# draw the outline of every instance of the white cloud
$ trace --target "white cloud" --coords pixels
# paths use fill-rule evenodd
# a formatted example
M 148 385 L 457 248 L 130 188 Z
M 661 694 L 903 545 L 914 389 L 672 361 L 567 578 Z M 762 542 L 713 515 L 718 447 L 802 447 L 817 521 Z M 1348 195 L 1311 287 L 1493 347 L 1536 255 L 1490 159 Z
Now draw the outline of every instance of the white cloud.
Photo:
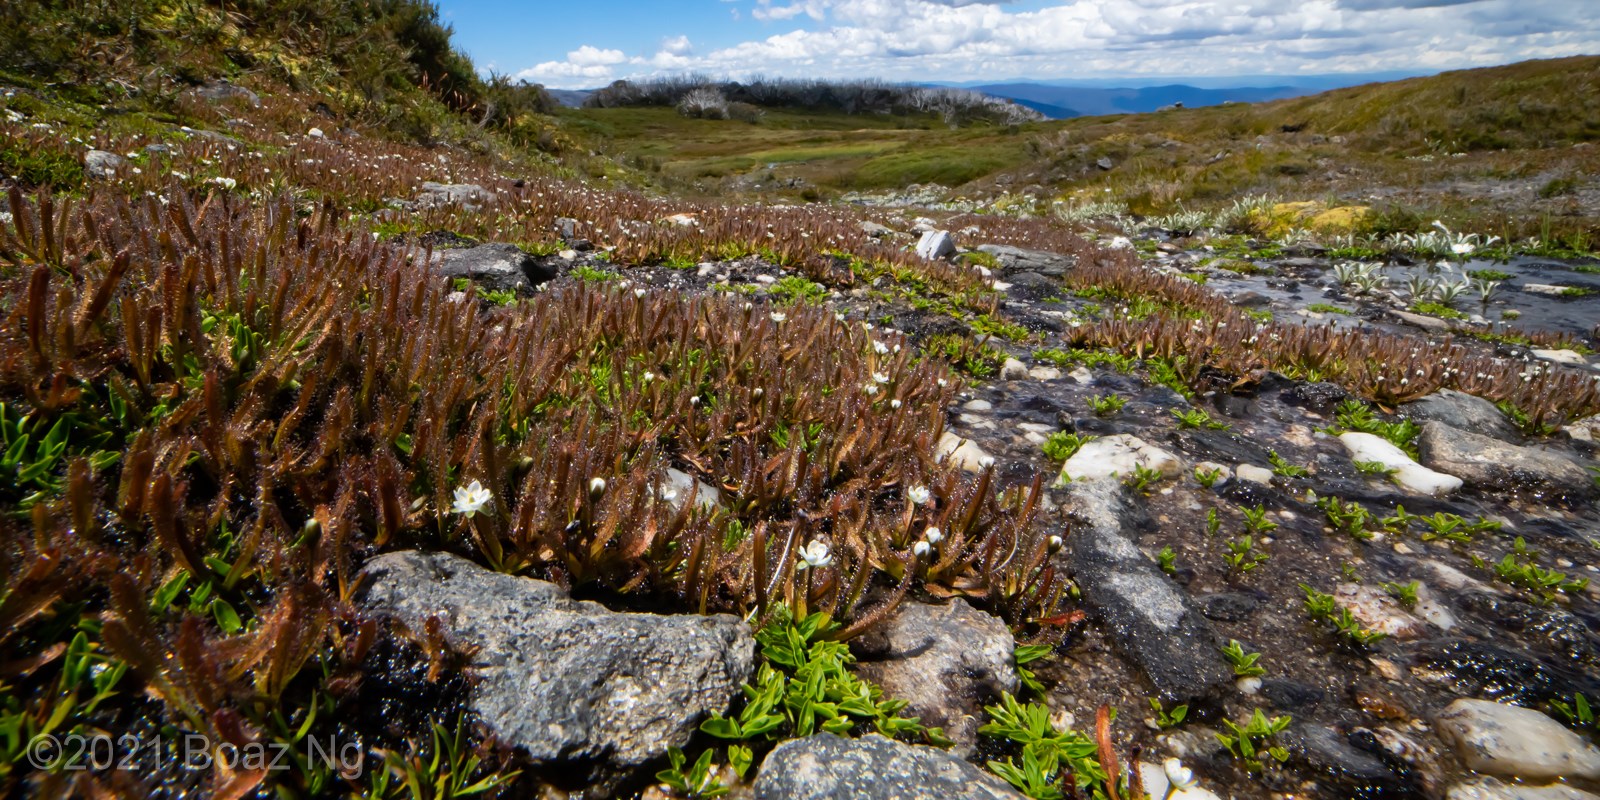
M 1600 20 L 1573 15 L 1568 0 L 1268 0 L 1078 0 L 1035 10 L 1017 10 L 1006 0 L 758 0 L 750 11 L 763 33 L 733 45 L 709 50 L 696 49 L 686 35 L 665 39 L 657 52 L 630 55 L 585 44 L 562 61 L 543 62 L 517 75 L 561 87 L 590 87 L 617 78 L 690 71 L 737 77 L 751 74 L 908 80 L 1159 75 L 1297 74 L 1384 69 L 1445 69 L 1600 51 Z

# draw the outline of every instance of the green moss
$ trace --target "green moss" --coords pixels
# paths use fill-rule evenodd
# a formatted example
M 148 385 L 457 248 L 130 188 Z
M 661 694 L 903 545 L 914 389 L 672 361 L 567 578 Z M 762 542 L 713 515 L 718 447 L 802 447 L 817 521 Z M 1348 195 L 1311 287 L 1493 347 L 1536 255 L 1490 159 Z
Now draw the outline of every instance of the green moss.
M 73 190 L 82 186 L 85 179 L 84 169 L 77 157 L 51 148 L 26 149 L 9 142 L 6 147 L 0 147 L 0 172 L 12 177 L 24 186 L 35 187 L 47 187 L 57 191 Z

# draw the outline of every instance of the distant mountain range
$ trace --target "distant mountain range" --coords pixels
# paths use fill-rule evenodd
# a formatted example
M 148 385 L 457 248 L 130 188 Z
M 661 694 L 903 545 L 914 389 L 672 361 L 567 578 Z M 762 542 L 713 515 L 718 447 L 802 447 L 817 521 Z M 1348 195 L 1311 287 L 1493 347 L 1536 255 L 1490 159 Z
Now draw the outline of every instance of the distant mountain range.
M 1083 116 L 1149 112 L 1177 104 L 1189 107 L 1217 105 L 1228 102 L 1260 102 L 1312 94 L 1319 90 L 1291 86 L 1243 87 L 1220 89 L 1206 89 L 1180 84 L 1134 88 L 1098 88 L 1057 86 L 1029 83 L 1014 83 L 964 87 L 999 97 L 1011 99 L 1055 119 Z
M 993 81 L 926 84 L 970 89 L 1014 101 L 1054 119 L 1087 116 L 1149 112 L 1179 103 L 1190 108 L 1234 102 L 1254 103 L 1315 94 L 1332 89 L 1419 76 L 1425 73 L 1389 71 L 1383 72 L 1316 75 L 1272 75 L 1221 77 L 1173 77 L 1040 80 L 1021 78 Z M 561 105 L 578 108 L 593 91 L 589 90 L 548 90 Z

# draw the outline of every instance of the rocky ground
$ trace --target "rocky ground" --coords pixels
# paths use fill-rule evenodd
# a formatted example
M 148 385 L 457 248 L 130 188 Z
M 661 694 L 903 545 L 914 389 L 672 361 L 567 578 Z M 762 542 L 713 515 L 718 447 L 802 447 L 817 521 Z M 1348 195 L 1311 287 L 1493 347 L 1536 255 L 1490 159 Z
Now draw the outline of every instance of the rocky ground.
M 1590 723 L 1562 715 L 1582 698 L 1600 698 L 1600 511 L 1596 507 L 1600 418 L 1575 421 L 1547 435 L 1530 435 L 1490 402 L 1449 390 L 1391 409 L 1371 408 L 1337 386 L 1270 374 L 1237 392 L 1196 395 L 1163 385 L 1127 361 L 1060 357 L 1053 338 L 1104 310 L 1060 281 L 1078 265 L 1068 256 L 965 241 L 985 256 L 1008 317 L 1033 333 L 1027 343 L 991 337 L 992 362 L 948 410 L 947 457 L 976 474 L 991 467 L 1009 485 L 1044 481 L 1044 514 L 1065 539 L 1057 558 L 1086 611 L 1051 655 L 1032 663 L 1056 724 L 1088 729 L 1102 703 L 1118 711 L 1117 750 L 1141 753 L 1145 792 L 1164 795 L 1163 759 L 1180 758 L 1202 781 L 1179 796 L 1348 798 L 1592 798 L 1600 785 L 1600 759 Z M 445 635 L 470 644 L 488 678 L 475 689 L 475 706 L 498 732 L 548 758 L 618 768 L 649 758 L 638 739 L 682 743 L 699 712 L 719 708 L 750 668 L 750 633 L 730 617 L 681 624 L 686 641 L 666 663 L 648 665 L 652 688 L 639 687 L 639 659 L 602 643 L 616 626 L 679 624 L 649 617 L 590 626 L 605 611 L 553 611 L 513 621 L 505 610 L 549 601 L 503 601 L 501 592 L 547 593 L 537 583 L 468 575 L 415 554 L 380 565 L 372 601 L 406 615 L 443 606 L 456 621 Z M 1002 749 L 978 731 L 987 704 L 1019 687 L 1006 626 L 954 599 L 923 597 L 907 602 L 881 631 L 853 642 L 866 676 L 957 741 L 948 753 L 873 737 L 848 742 L 826 734 L 781 745 L 756 770 L 753 785 L 731 779 L 737 793 L 764 797 L 1010 797 L 1014 790 L 972 766 Z M 1315 324 L 1329 314 L 1310 305 L 1344 302 L 1348 324 L 1378 330 L 1445 331 L 1374 296 L 1352 297 L 1317 253 L 1277 254 L 1247 272 L 1209 267 L 1211 250 L 1163 243 L 1148 258 L 1150 269 L 1206 274 L 1240 305 Z M 785 297 L 796 277 L 759 259 L 615 270 L 584 241 L 544 259 L 501 253 L 491 246 L 443 251 L 446 270 L 503 288 L 526 289 L 528 280 L 613 280 L 683 290 Z M 924 342 L 953 329 L 950 318 L 874 285 L 841 292 L 816 287 L 812 301 Z M 1593 353 L 1483 341 L 1484 352 L 1600 373 Z M 1281 755 L 1254 765 L 1222 740 L 1258 712 L 1282 726 L 1256 743 Z M 1595 300 L 1564 299 L 1558 314 L 1525 292 L 1499 296 L 1497 308 L 1521 308 L 1538 319 L 1594 319 Z M 1372 419 L 1416 426 L 1400 438 L 1355 430 L 1350 414 L 1363 407 Z M 507 699 L 529 680 L 545 681 L 582 681 L 579 701 L 562 688 Z M 564 708 L 610 709 L 641 717 L 566 720 Z M 957 255 L 944 233 L 919 237 L 932 256 Z M 553 641 L 574 649 L 551 666 L 533 641 Z M 540 629 L 580 624 L 589 639 Z M 919 230 L 875 232 L 911 245 Z M 1528 266 L 1583 277 L 1570 263 Z M 452 577 L 436 585 L 417 571 Z

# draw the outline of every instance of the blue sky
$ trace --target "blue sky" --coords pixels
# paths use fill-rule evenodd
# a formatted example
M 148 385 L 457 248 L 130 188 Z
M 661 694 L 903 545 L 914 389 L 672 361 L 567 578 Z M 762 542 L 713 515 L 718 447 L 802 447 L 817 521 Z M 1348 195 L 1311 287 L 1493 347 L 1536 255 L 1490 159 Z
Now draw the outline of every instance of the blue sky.
M 615 79 L 695 71 L 736 78 L 752 74 L 958 81 L 1028 77 L 1043 79 L 1160 76 L 1290 75 L 1402 70 L 1422 72 L 1600 52 L 1600 15 L 1581 13 L 1592 0 L 656 0 L 588 0 L 535 4 L 508 0 L 438 0 L 443 17 L 456 29 L 456 41 L 482 68 L 559 88 L 592 88 Z

